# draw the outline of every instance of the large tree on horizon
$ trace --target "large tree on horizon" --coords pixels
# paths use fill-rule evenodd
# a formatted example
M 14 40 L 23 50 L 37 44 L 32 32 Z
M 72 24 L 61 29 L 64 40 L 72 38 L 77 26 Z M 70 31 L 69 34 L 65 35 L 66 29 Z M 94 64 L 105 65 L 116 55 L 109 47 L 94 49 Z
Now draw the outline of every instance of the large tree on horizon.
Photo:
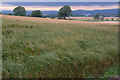
M 40 10 L 36 10 L 32 12 L 31 16 L 34 17 L 42 17 L 42 12 Z
M 70 6 L 64 5 L 66 6 L 64 6 L 59 10 L 58 15 L 59 18 L 64 18 L 65 20 L 67 16 L 68 17 L 72 15 L 72 11 Z
M 14 11 L 14 15 L 21 16 L 25 16 L 26 15 L 26 11 L 24 7 L 20 6 L 16 7 L 13 11 Z

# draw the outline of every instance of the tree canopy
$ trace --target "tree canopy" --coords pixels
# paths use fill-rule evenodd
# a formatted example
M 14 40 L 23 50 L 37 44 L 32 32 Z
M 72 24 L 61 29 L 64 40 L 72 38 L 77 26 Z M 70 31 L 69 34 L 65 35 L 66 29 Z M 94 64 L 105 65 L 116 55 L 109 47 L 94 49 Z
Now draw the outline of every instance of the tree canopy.
M 36 10 L 32 12 L 31 16 L 34 17 L 42 17 L 42 12 L 40 10 Z
M 13 11 L 14 11 L 14 15 L 21 16 L 25 16 L 26 12 L 25 8 L 21 6 L 16 7 Z
M 66 5 L 64 6 L 59 10 L 58 15 L 59 18 L 63 17 L 65 19 L 67 17 L 71 16 L 72 14 L 72 12 L 71 7 L 70 7 Z
M 102 14 L 97 14 L 94 16 L 94 20 L 98 20 L 101 19 Z
M 8 15 L 12 15 L 10 12 Z

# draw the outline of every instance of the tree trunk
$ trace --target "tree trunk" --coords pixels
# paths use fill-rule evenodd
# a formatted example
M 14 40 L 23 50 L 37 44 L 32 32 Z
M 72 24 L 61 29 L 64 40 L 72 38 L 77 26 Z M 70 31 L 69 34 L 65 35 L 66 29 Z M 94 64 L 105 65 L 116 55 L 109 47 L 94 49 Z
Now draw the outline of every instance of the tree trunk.
M 63 18 L 66 19 L 66 17 Z

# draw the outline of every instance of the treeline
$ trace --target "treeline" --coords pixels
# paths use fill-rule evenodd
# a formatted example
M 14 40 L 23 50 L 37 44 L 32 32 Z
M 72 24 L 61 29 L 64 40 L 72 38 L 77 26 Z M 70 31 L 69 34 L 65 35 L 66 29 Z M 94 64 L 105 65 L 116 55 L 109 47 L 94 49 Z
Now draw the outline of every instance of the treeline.
M 58 17 L 60 19 L 66 19 L 67 16 L 69 19 L 69 16 L 72 16 L 72 11 L 70 6 L 64 5 L 66 6 L 64 6 L 60 9 L 59 10 L 57 15 L 55 16 L 50 17 L 53 18 Z M 26 11 L 25 7 L 19 6 L 13 9 L 14 14 L 13 12 L 13 14 L 9 13 L 8 15 L 22 16 L 26 16 L 26 15 Z M 44 16 L 42 12 L 40 10 L 36 10 L 34 11 L 29 15 L 27 15 L 29 17 L 41 17 L 45 18 L 48 16 Z

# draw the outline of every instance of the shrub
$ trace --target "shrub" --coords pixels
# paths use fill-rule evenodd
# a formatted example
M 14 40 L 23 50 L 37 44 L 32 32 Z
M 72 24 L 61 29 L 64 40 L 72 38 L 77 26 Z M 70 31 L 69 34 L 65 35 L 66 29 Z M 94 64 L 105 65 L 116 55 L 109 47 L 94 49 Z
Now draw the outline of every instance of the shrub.
M 116 21 L 120 21 L 119 19 L 116 19 Z
M 107 22 L 109 19 L 106 19 Z
M 31 15 L 33 17 L 42 17 L 42 12 L 39 10 L 35 10 L 37 11 L 33 11 Z
M 113 17 L 111 20 L 114 21 Z
M 55 19 L 55 17 L 51 17 L 51 19 Z
M 68 20 L 75 20 L 77 19 L 73 19 L 69 18 Z
M 58 19 L 61 19 L 59 16 Z
M 27 15 L 27 17 L 31 17 L 31 15 Z
M 46 16 L 41 16 L 44 18 L 46 18 Z
M 8 15 L 12 15 L 10 12 Z

